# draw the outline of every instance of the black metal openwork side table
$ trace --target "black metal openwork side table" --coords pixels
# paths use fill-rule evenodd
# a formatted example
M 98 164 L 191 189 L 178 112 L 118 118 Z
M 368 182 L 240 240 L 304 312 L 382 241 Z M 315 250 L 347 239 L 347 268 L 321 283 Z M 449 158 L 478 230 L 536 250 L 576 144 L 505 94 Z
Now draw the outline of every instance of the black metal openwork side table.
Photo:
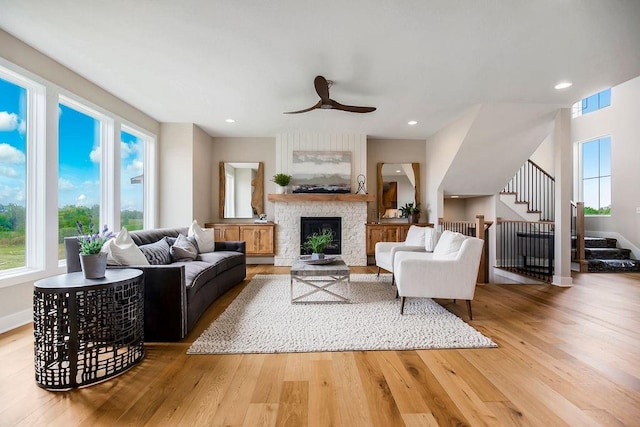
M 86 279 L 82 272 L 64 274 L 43 279 L 34 283 L 34 351 L 35 379 L 39 386 L 47 389 L 60 390 L 93 384 L 115 376 L 129 369 L 144 357 L 144 296 L 143 271 L 134 269 L 107 269 L 105 279 Z

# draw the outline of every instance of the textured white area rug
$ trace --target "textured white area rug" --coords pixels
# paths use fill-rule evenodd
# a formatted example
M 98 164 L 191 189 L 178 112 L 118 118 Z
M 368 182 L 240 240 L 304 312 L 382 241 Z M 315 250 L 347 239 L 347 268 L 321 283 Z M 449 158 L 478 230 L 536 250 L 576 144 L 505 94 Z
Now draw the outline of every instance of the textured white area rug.
M 388 350 L 497 347 L 495 343 L 432 300 L 424 298 L 410 298 L 406 300 L 404 316 L 400 315 L 399 299 L 395 299 L 395 287 L 390 286 L 390 275 L 351 274 L 351 303 L 305 304 L 290 304 L 290 280 L 288 275 L 257 275 L 231 304 L 189 348 L 187 354 L 260 353 L 312 352 L 328 351 Z M 297 283 L 294 289 L 294 296 L 303 294 L 312 288 Z M 346 291 L 346 285 L 337 285 L 330 288 L 342 293 Z

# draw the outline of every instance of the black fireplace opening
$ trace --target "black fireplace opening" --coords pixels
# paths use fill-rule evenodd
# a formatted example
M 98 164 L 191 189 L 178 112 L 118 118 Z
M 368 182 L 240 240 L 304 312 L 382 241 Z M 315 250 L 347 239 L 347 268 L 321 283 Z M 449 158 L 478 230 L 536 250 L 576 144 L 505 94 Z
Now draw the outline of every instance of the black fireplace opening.
M 301 247 L 301 255 L 312 253 L 303 247 L 304 242 L 308 236 L 314 233 L 320 233 L 325 229 L 329 229 L 333 231 L 334 238 L 331 244 L 326 247 L 324 253 L 331 255 L 336 255 L 341 254 L 341 217 L 301 217 L 300 237 Z

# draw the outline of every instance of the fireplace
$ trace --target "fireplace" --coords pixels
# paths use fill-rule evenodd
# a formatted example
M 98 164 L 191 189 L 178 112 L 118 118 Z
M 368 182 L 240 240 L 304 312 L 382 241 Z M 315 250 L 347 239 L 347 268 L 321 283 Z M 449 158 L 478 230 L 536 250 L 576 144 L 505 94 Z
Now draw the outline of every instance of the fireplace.
M 334 238 L 332 243 L 326 247 L 324 253 L 327 254 L 341 254 L 342 225 L 342 221 L 341 217 L 301 217 L 300 236 L 301 247 L 300 248 L 300 255 L 308 253 L 302 246 L 306 240 L 307 236 L 312 234 L 321 232 L 324 229 L 329 229 L 333 231 Z

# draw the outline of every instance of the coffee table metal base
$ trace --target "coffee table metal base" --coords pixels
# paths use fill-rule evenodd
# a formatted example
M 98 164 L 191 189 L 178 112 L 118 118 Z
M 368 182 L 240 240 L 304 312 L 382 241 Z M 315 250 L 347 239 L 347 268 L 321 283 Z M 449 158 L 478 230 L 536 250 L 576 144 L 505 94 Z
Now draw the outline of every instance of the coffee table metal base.
M 350 289 L 350 272 L 349 267 L 340 259 L 338 259 L 331 264 L 319 265 L 314 265 L 306 264 L 300 261 L 296 261 L 292 267 L 291 271 L 290 290 L 291 304 L 308 303 L 349 303 Z M 294 297 L 294 283 L 300 283 L 308 286 L 313 289 L 301 295 Z M 347 295 L 341 295 L 335 290 L 329 290 L 328 288 L 341 283 L 346 283 L 347 287 Z M 332 299 L 323 300 L 308 298 L 317 293 L 321 293 L 329 295 Z

